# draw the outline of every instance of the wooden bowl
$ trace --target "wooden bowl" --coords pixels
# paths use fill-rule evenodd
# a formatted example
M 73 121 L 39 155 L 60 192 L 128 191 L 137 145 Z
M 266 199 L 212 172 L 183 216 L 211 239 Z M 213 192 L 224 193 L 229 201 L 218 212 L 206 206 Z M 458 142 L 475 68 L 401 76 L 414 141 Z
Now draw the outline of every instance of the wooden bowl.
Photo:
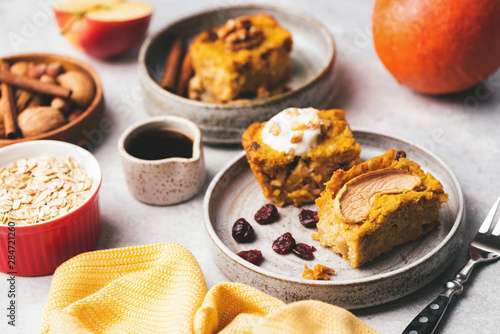
M 47 63 L 56 61 L 61 63 L 62 67 L 66 70 L 75 70 L 83 73 L 93 80 L 95 87 L 95 96 L 93 100 L 86 110 L 78 117 L 70 122 L 54 130 L 33 137 L 14 139 L 0 139 L 0 147 L 2 147 L 16 143 L 34 140 L 47 139 L 58 140 L 73 143 L 82 146 L 90 139 L 84 135 L 96 128 L 104 112 L 104 104 L 102 86 L 100 79 L 96 71 L 88 64 L 82 61 L 69 57 L 54 54 L 34 53 L 30 54 L 24 54 L 9 56 L 1 59 L 11 64 L 20 61 L 31 61 L 37 63 Z

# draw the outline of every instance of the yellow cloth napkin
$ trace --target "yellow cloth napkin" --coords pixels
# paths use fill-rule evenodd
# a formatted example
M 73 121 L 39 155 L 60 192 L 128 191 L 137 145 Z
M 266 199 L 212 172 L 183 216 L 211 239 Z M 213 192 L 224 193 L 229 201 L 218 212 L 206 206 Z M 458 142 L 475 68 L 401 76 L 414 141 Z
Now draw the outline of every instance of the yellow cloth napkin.
M 79 255 L 62 264 L 55 272 L 45 311 L 41 333 L 75 333 L 79 334 L 100 333 L 190 333 L 200 334 L 223 333 L 253 334 L 262 333 L 378 333 L 346 310 L 323 302 L 310 300 L 287 304 L 254 288 L 239 283 L 220 283 L 207 292 L 203 274 L 193 255 L 183 246 L 173 243 L 163 243 L 144 246 L 138 246 L 90 252 Z

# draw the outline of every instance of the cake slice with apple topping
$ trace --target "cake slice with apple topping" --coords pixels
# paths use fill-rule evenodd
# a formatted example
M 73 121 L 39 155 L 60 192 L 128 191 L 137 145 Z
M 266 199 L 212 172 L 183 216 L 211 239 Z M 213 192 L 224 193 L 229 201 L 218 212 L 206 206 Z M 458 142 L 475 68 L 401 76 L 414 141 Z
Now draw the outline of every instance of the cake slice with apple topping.
M 440 182 L 429 173 L 424 172 L 417 163 L 406 158 L 404 154 L 391 149 L 384 154 L 361 163 L 346 171 L 337 170 L 326 184 L 326 188 L 315 202 L 319 209 L 318 233 L 314 234 L 313 238 L 319 240 L 322 245 L 341 255 L 355 267 L 359 267 L 394 248 L 395 246 L 419 239 L 439 225 L 439 208 L 449 199 Z

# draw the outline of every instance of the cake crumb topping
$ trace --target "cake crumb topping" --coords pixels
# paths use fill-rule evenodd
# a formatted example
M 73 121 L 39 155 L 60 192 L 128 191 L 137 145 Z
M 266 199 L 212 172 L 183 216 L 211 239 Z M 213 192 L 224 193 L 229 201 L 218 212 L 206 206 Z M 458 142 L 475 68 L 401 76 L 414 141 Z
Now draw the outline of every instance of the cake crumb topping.
M 305 264 L 304 267 L 304 271 L 302 275 L 302 278 L 312 280 L 327 280 L 331 279 L 329 274 L 331 274 L 335 273 L 335 270 L 326 266 L 319 264 L 315 264 L 314 269 L 312 268 L 308 268 L 307 264 Z

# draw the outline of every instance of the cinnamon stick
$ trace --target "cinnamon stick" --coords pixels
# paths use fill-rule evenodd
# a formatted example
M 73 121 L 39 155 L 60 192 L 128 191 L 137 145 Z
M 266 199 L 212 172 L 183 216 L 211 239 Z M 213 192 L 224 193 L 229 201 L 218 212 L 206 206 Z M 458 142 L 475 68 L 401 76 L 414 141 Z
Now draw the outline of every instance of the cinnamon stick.
M 1 111 L 3 113 L 4 121 L 5 135 L 7 139 L 15 139 L 18 137 L 17 132 L 17 125 L 16 118 L 17 120 L 17 115 L 13 92 L 12 87 L 6 82 L 2 80 L 1 87 L 2 99 L 4 99 L 3 107 Z M 9 64 L 2 61 L 0 64 L 0 70 L 9 72 Z
M 166 59 L 164 73 L 160 83 L 160 86 L 169 91 L 173 92 L 177 92 L 177 86 L 178 76 L 183 54 L 184 44 L 183 40 L 179 38 L 176 38 L 173 43 L 169 53 Z
M 192 77 L 193 71 L 191 60 L 191 56 L 189 51 L 187 51 L 184 57 L 181 68 L 176 93 L 181 96 L 186 96 L 189 81 Z
M 15 75 L 9 72 L 4 70 L 0 70 L 0 80 L 2 83 L 4 82 L 17 87 L 40 93 L 58 97 L 65 99 L 69 98 L 71 95 L 71 90 L 60 86 L 55 84 L 45 83 L 35 79 L 27 77 Z

